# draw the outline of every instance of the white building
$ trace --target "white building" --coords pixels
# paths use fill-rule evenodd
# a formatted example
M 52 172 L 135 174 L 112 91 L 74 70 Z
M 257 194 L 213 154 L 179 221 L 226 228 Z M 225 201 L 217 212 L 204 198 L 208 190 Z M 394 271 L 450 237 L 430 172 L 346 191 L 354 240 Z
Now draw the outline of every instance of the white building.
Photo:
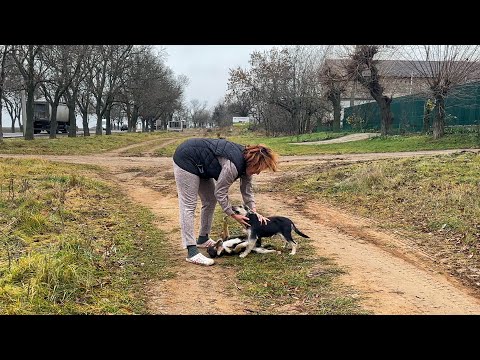
M 247 123 L 249 122 L 249 118 L 248 116 L 246 117 L 233 117 L 233 123 Z

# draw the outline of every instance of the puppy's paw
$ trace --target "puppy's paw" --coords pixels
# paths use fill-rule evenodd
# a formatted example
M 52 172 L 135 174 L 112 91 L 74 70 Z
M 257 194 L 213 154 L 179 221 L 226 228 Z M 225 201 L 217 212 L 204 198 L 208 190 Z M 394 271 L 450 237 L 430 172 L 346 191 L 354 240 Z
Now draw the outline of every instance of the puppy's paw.
M 240 254 L 239 257 L 241 258 L 245 258 L 248 254 L 244 252 Z

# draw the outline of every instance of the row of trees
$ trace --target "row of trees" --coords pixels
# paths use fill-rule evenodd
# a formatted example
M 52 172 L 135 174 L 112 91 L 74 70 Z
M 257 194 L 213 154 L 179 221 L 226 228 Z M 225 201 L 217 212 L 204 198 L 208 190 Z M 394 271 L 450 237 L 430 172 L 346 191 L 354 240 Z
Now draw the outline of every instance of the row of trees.
M 50 103 L 52 111 L 50 138 L 56 137 L 56 112 L 60 102 L 65 102 L 69 109 L 70 119 L 69 136 L 76 136 L 75 114 L 82 114 L 84 136 L 89 136 L 88 117 L 93 113 L 96 117 L 95 134 L 102 135 L 102 119 L 107 119 L 107 134 L 111 133 L 110 123 L 114 119 L 119 123 L 126 117 L 129 131 L 135 131 L 137 122 L 141 120 L 143 130 L 153 129 L 158 121 L 163 129 L 175 115 L 188 121 L 195 127 L 203 127 L 208 123 L 220 126 L 230 125 L 233 116 L 250 116 L 256 127 L 264 129 L 268 135 L 284 134 L 300 134 L 310 132 L 320 124 L 330 123 L 335 131 L 340 129 L 341 100 L 354 83 L 362 87 L 378 105 L 381 113 L 381 134 L 390 134 L 393 117 L 390 108 L 392 98 L 390 69 L 381 66 L 381 60 L 402 59 L 406 61 L 412 74 L 423 79 L 421 90 L 427 99 L 433 99 L 433 137 L 443 137 L 445 124 L 445 99 L 457 85 L 477 79 L 480 47 L 471 45 L 432 45 L 398 46 L 365 45 L 345 46 L 287 46 L 250 54 L 250 69 L 231 69 L 225 101 L 220 102 L 210 111 L 205 103 L 194 100 L 188 105 L 183 104 L 183 91 L 189 80 L 184 76 L 177 76 L 163 63 L 164 50 L 155 53 L 152 46 L 114 45 L 0 45 L 0 141 L 2 137 L 2 111 L 3 105 L 11 116 L 13 130 L 21 114 L 20 94 L 23 90 L 26 95 L 25 139 L 33 140 L 33 104 L 36 97 L 43 97 Z
M 69 109 L 69 136 L 76 136 L 76 112 L 82 116 L 84 136 L 89 136 L 88 118 L 91 113 L 96 115 L 95 135 L 102 135 L 102 119 L 106 119 L 106 135 L 110 134 L 112 117 L 128 119 L 128 131 L 136 131 L 137 120 L 141 120 L 143 129 L 153 128 L 158 119 L 165 127 L 174 112 L 183 110 L 183 92 L 189 80 L 183 75 L 175 76 L 172 70 L 163 63 L 165 53 L 163 49 L 157 52 L 150 46 L 116 45 L 0 45 L 0 140 L 2 136 L 2 108 L 4 103 L 12 121 L 12 130 L 18 120 L 20 126 L 21 94 L 23 90 L 26 98 L 25 140 L 32 140 L 34 132 L 33 124 L 34 100 L 43 96 L 51 106 L 51 120 L 50 137 L 55 139 L 57 127 L 56 115 L 59 102 L 65 102 Z
M 433 136 L 436 139 L 444 135 L 445 121 L 445 99 L 456 86 L 469 81 L 478 80 L 480 47 L 475 45 L 427 45 L 405 46 L 366 45 L 344 46 L 302 46 L 298 45 L 272 49 L 262 52 L 252 52 L 250 59 L 250 69 L 231 68 L 225 107 L 231 102 L 241 104 L 242 116 L 250 115 L 256 125 L 271 135 L 278 133 L 299 134 L 309 132 L 320 123 L 331 122 L 334 131 L 340 129 L 341 98 L 348 96 L 347 91 L 354 84 L 359 84 L 379 106 L 381 117 L 381 135 L 390 135 L 393 118 L 390 108 L 395 80 L 394 68 L 390 69 L 382 65 L 381 60 L 403 60 L 411 74 L 421 79 L 421 85 L 417 90 L 427 99 L 434 99 Z M 388 85 L 390 93 L 385 90 Z

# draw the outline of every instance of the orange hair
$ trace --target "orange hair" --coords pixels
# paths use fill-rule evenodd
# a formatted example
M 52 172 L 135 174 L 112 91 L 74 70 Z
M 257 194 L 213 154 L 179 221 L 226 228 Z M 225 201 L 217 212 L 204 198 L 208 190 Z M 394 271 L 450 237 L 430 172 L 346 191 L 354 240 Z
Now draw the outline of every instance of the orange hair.
M 247 168 L 251 168 L 255 174 L 258 171 L 262 171 L 268 168 L 272 171 L 277 171 L 278 165 L 278 154 L 269 148 L 262 144 L 256 145 L 247 145 L 244 150 L 244 157 L 247 164 Z

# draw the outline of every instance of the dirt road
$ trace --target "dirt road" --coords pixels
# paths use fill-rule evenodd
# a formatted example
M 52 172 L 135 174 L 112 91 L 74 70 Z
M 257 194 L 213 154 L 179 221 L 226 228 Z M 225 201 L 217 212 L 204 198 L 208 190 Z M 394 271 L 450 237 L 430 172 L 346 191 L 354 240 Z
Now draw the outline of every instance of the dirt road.
M 292 218 L 302 230 L 311 235 L 315 249 L 319 256 L 330 257 L 348 272 L 339 278 L 345 283 L 354 287 L 366 298 L 362 305 L 376 314 L 480 314 L 480 301 L 471 290 L 442 272 L 432 260 L 406 239 L 379 231 L 371 221 L 353 216 L 315 201 L 290 198 L 286 193 L 256 191 L 257 202 L 271 214 L 280 214 Z M 149 310 L 156 314 L 255 314 L 256 304 L 239 300 L 239 291 L 233 274 L 221 266 L 202 267 L 185 263 L 185 251 L 181 249 L 179 228 L 178 223 L 178 207 L 171 158 L 120 157 L 113 153 L 107 156 L 40 156 L 0 155 L 0 157 L 35 158 L 57 161 L 105 166 L 111 173 L 113 181 L 120 183 L 134 201 L 151 209 L 159 218 L 158 226 L 165 232 L 174 252 L 174 271 L 177 275 L 172 279 L 150 283 L 147 290 L 150 299 L 148 305 Z M 324 156 L 283 157 L 282 162 L 292 165 L 335 159 L 339 161 L 354 161 L 388 157 L 425 156 L 454 151 L 440 151 L 409 154 L 401 153 Z M 255 180 L 260 189 L 269 183 L 273 176 L 282 176 L 282 170 L 274 174 L 266 172 L 257 176 Z M 238 199 L 237 195 L 233 189 L 231 198 Z

